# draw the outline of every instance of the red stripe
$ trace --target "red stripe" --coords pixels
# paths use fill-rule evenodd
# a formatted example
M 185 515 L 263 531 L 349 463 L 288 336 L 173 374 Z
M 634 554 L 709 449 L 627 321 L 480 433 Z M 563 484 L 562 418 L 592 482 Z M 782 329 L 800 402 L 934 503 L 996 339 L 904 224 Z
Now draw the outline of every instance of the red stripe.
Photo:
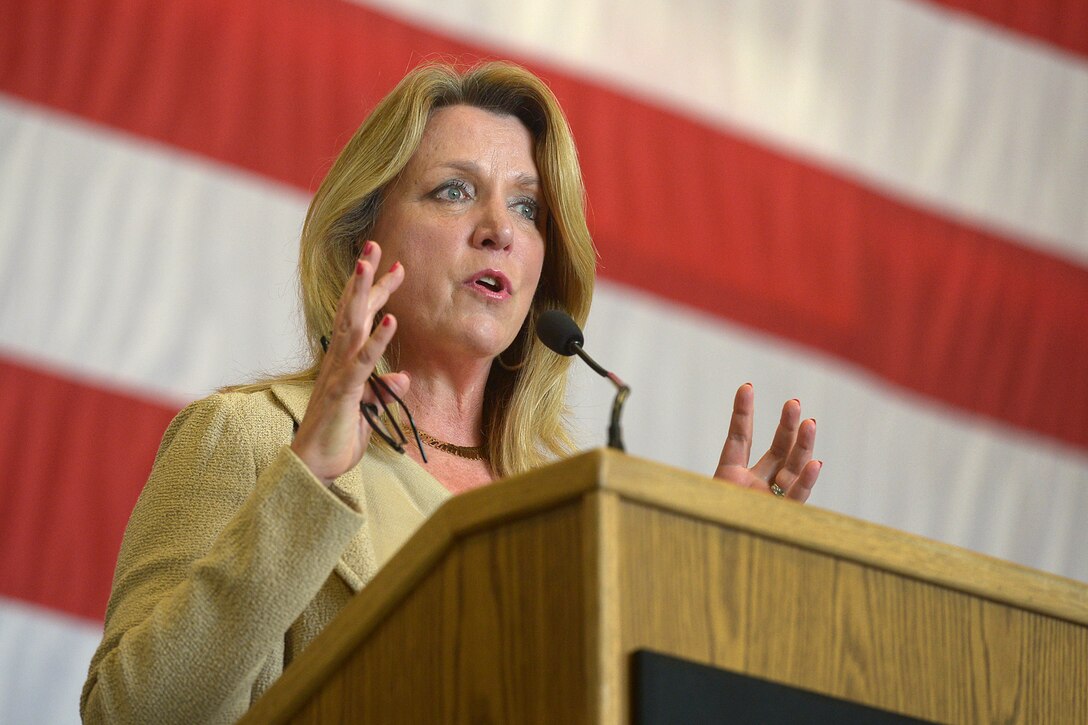
M 562 73 L 539 69 L 549 77 L 570 115 L 583 155 L 603 275 L 732 320 L 827 351 L 919 393 L 1085 448 L 1088 444 L 1088 336 L 1080 322 L 1088 305 L 1088 270 L 875 192 L 861 184 Z M 311 185 L 371 104 L 420 58 L 436 54 L 479 56 L 486 52 L 411 27 L 360 7 L 324 0 L 304 4 L 286 0 L 193 1 L 161 4 L 143 0 L 41 0 L 16 8 L 17 22 L 7 24 L 0 88 L 122 129 L 159 139 L 303 187 Z
M 927 0 L 928 2 L 973 15 L 1021 34 L 1035 38 L 1081 56 L 1088 56 L 1088 3 L 1083 0 L 1006 0 L 1000 3 L 993 0 Z
M 7 11 L 12 22 L 0 23 L 0 70 L 0 89 L 113 127 L 163 141 L 298 186 L 315 188 L 338 151 L 371 107 L 413 66 L 431 55 L 480 56 L 480 51 L 393 21 L 364 8 L 335 0 L 234 0 L 181 0 L 164 4 L 150 0 L 24 0 Z
M 161 436 L 177 410 L 57 377 L 0 358 L 0 441 L 5 480 L 0 518 L 0 595 L 21 599 L 94 620 L 102 620 L 108 598 L 116 556 L 127 519 L 148 474 Z

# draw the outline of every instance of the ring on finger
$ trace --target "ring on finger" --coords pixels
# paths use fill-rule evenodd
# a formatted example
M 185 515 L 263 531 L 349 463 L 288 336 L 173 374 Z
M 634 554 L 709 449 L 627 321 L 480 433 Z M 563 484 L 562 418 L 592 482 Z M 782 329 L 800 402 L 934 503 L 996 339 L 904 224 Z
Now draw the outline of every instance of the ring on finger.
M 773 494 L 777 497 L 785 497 L 785 490 L 774 481 L 773 480 L 768 482 L 770 491 Z

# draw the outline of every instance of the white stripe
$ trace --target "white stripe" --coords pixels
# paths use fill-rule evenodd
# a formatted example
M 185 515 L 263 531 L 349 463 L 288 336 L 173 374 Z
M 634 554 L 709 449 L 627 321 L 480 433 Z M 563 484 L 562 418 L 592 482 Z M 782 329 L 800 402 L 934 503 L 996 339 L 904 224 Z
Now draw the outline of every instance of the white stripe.
M 513 6 L 503 0 L 455 0 L 438 4 L 424 0 L 359 0 L 361 4 L 381 7 L 421 25 L 465 37 L 515 55 L 537 57 L 580 75 L 625 87 L 636 96 L 654 98 L 853 175 L 892 193 L 1083 264 L 1088 261 L 1088 65 L 1079 58 L 926 3 L 903 0 L 678 0 L 640 3 L 563 1 Z
M 169 398 L 190 399 L 227 382 L 249 379 L 259 370 L 287 366 L 297 338 L 291 289 L 303 206 L 300 196 L 257 179 L 14 104 L 0 104 L 0 140 L 0 176 L 0 346 L 68 370 Z M 747 379 L 757 384 L 760 432 L 769 437 L 782 401 L 797 396 L 819 421 L 819 454 L 827 463 L 814 501 L 828 508 L 1088 581 L 1088 562 L 1079 555 L 1088 548 L 1088 463 L 1083 454 L 963 415 L 881 385 L 853 367 L 608 284 L 601 284 L 588 330 L 589 350 L 634 385 L 627 415 L 629 449 L 635 454 L 699 471 L 712 472 L 724 434 L 733 390 Z M 579 374 L 576 387 L 585 446 L 602 445 L 609 387 Z
M 57 725 L 80 722 L 79 701 L 91 657 L 101 638 L 101 627 L 48 611 L 0 598 L 0 723 L 41 724 Z
M 0 347 L 93 378 L 185 401 L 220 386 L 253 376 L 271 361 L 292 359 L 299 347 L 295 270 L 299 233 L 307 202 L 301 194 L 249 175 L 162 147 L 69 120 L 0 96 Z

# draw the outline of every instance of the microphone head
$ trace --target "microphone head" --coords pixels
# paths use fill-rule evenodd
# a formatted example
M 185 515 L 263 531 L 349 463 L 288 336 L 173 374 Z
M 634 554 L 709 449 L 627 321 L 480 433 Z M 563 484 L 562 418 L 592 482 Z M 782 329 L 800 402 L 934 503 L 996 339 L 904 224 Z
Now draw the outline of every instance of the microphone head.
M 577 324 L 568 314 L 560 310 L 547 310 L 537 319 L 536 332 L 538 337 L 548 348 L 564 356 L 570 356 L 575 354 L 575 348 L 584 345 L 584 336 Z

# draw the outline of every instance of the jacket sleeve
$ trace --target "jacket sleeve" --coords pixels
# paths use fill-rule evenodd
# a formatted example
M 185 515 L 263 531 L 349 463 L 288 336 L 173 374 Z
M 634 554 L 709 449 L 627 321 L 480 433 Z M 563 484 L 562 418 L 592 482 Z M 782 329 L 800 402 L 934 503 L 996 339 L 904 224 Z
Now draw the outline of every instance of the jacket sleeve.
M 107 611 L 103 641 L 92 660 L 81 700 L 81 711 L 86 722 L 231 722 L 250 706 L 250 691 L 263 663 L 281 644 L 286 631 L 322 586 L 364 519 L 314 478 L 304 464 L 284 445 L 266 469 L 257 472 L 249 430 L 255 422 L 238 410 L 245 395 L 215 395 L 182 411 L 166 432 L 148 482 L 135 507 L 124 536 Z

